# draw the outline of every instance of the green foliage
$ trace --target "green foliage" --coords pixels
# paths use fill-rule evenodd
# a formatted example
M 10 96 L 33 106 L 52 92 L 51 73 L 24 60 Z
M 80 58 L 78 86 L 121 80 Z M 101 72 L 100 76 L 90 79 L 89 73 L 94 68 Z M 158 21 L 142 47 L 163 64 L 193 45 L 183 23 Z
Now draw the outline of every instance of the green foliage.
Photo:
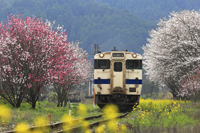
M 4 98 L 0 96 L 0 104 L 8 104 L 8 103 Z
M 91 53 L 92 48 L 90 47 L 94 44 L 99 44 L 102 51 L 107 51 L 112 50 L 114 45 L 116 46 L 118 50 L 123 50 L 125 49 L 139 53 L 143 53 L 141 47 L 147 43 L 146 39 L 148 36 L 148 32 L 153 28 L 155 28 L 155 24 L 148 23 L 144 20 L 139 18 L 135 15 L 124 10 L 120 10 L 112 8 L 106 5 L 102 5 L 97 3 L 93 0 L 86 1 L 80 0 L 58 0 L 41 0 L 43 1 L 35 0 L 15 0 L 0 12 L 0 18 L 4 23 L 8 14 L 12 14 L 17 15 L 21 14 L 25 17 L 34 15 L 38 17 L 42 17 L 45 22 L 46 19 L 51 20 L 56 20 L 56 24 L 64 25 L 64 29 L 68 32 L 69 41 L 74 41 L 78 40 L 83 43 L 80 45 L 89 53 Z
M 188 10 L 199 10 L 200 1 L 198 0 L 194 0 L 190 1 L 186 0 L 164 0 L 160 1 L 156 0 L 139 0 L 141 1 L 135 0 L 96 0 L 96 2 L 109 5 L 110 7 L 114 7 L 114 8 L 127 10 L 148 21 L 156 22 L 157 21 L 161 18 L 168 17 L 169 13 L 173 11 Z
M 51 92 L 48 94 L 49 100 L 48 98 L 49 102 L 56 102 L 57 98 L 57 93 L 53 92 Z

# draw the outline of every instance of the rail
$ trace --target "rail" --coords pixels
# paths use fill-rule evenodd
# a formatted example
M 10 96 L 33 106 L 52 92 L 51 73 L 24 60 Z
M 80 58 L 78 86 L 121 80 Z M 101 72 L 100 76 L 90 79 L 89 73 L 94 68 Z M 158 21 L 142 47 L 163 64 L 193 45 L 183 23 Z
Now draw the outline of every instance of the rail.
M 64 122 L 59 122 L 55 123 L 42 126 L 37 126 L 31 127 L 27 130 L 34 130 L 43 128 L 47 128 L 45 129 L 49 128 L 53 130 L 57 128 L 61 127 L 67 122 L 62 121 Z M 90 129 L 94 127 L 94 126 L 98 126 L 100 124 L 98 123 L 103 123 L 108 121 L 111 119 L 104 119 L 106 120 L 102 120 L 95 122 L 90 123 Z M 73 127 L 67 130 L 58 131 L 55 133 L 62 133 L 70 131 L 74 131 L 79 129 L 83 127 L 84 126 L 76 126 L 74 127 Z M 99 115 L 93 116 L 92 116 L 84 118 L 83 119 L 87 121 L 88 120 L 94 119 L 102 117 L 102 114 Z M 128 113 L 129 112 L 125 113 L 121 115 L 116 117 L 116 118 L 120 118 L 125 117 Z M 15 133 L 18 131 L 13 130 L 11 131 L 7 131 L 4 133 Z M 75 119 L 74 118 L 73 123 L 78 123 L 79 119 Z

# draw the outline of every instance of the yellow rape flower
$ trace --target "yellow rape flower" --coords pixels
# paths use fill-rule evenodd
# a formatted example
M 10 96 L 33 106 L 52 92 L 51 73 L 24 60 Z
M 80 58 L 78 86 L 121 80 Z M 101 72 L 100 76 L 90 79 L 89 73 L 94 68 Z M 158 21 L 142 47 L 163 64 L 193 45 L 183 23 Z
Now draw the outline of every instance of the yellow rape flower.
M 11 113 L 10 109 L 6 106 L 2 105 L 0 105 L 0 119 L 1 121 L 5 121 L 11 118 Z
M 127 126 L 125 124 L 121 124 L 120 129 L 123 131 L 121 132 L 126 132 L 127 130 Z
M 87 109 L 84 104 L 80 104 L 78 107 L 78 112 L 79 116 L 83 116 L 87 114 Z
M 16 133 L 30 133 L 28 124 L 24 123 L 21 123 L 17 124 L 14 130 L 16 130 Z
M 103 109 L 103 113 L 106 115 L 104 117 L 108 119 L 112 119 L 118 116 L 118 107 L 115 105 L 109 104 L 111 105 L 106 105 Z
M 83 126 L 83 130 L 86 131 L 89 129 L 90 123 L 87 121 L 83 121 L 82 126 Z
M 35 127 L 36 126 L 44 126 L 48 124 L 48 121 L 46 117 L 42 116 L 38 117 L 34 120 Z
M 97 133 L 103 133 L 105 128 L 105 126 L 103 125 L 101 125 L 97 127 L 95 131 Z
M 36 126 L 44 126 L 48 124 L 48 121 L 46 117 L 42 116 L 38 117 L 34 120 L 35 127 Z M 39 132 L 39 129 L 42 133 L 43 131 L 46 132 L 48 131 L 48 128 L 47 127 L 42 127 L 44 128 L 38 129 Z
M 64 126 L 62 127 L 66 130 L 67 130 L 73 127 L 76 123 L 74 123 L 74 118 L 72 116 L 68 116 L 67 114 L 62 117 L 62 121 L 64 121 Z
M 84 132 L 86 133 L 91 133 L 93 132 L 89 129 Z
M 118 125 L 116 120 L 112 120 L 108 121 L 108 128 L 112 131 L 117 131 L 118 129 Z

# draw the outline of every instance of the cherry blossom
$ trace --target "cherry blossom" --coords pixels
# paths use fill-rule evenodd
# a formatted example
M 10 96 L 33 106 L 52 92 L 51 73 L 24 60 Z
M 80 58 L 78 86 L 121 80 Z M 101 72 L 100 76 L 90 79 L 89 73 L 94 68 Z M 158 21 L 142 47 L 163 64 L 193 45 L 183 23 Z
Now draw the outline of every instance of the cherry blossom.
M 169 15 L 168 19 L 161 19 L 158 24 L 158 28 L 155 30 L 151 30 L 150 35 L 151 38 L 147 40 L 149 43 L 143 47 L 144 51 L 144 67 L 148 76 L 150 80 L 158 82 L 161 84 L 164 84 L 169 87 L 174 97 L 181 96 L 180 92 L 184 89 L 184 79 L 188 78 L 188 75 L 193 75 L 198 68 L 199 70 L 200 60 L 200 11 L 191 11 L 186 10 L 178 12 L 173 12 Z

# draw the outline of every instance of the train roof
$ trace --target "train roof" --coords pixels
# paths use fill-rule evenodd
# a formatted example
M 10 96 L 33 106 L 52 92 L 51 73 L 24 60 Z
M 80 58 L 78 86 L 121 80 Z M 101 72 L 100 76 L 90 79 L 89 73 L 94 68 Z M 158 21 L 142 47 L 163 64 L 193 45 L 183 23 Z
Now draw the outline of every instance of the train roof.
M 127 55 L 131 55 L 135 54 L 138 56 L 134 59 L 142 59 L 142 56 L 140 54 L 132 52 L 126 51 L 107 51 L 105 52 L 100 52 L 94 55 L 96 56 L 93 56 L 97 58 L 96 59 L 98 58 L 100 54 L 109 55 L 112 53 L 124 53 L 127 57 Z
M 95 55 L 99 55 L 101 53 L 107 54 L 114 53 L 123 53 L 130 54 L 134 54 L 134 53 L 141 56 L 139 53 L 132 52 L 128 51 L 121 51 L 115 50 L 117 51 L 107 51 L 103 52 L 99 52 Z

